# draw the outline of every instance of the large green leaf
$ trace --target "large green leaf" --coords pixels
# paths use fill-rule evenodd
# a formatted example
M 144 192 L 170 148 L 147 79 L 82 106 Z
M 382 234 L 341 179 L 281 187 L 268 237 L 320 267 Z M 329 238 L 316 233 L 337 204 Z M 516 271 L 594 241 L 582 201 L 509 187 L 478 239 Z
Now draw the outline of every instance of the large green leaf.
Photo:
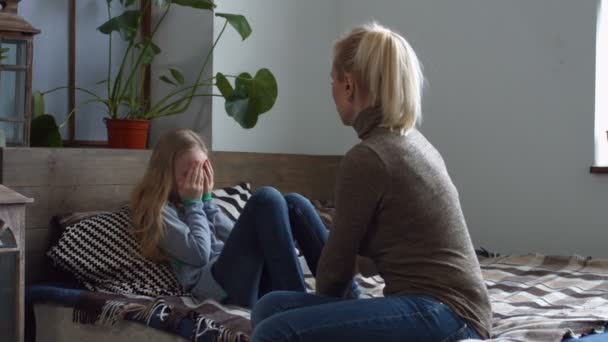
M 201 9 L 213 10 L 216 6 L 211 0 L 171 0 L 172 3 L 178 5 Z
M 255 102 L 256 110 L 261 114 L 268 112 L 274 105 L 278 96 L 278 86 L 275 77 L 268 69 L 265 68 L 258 71 L 254 79 L 254 86 L 255 92 L 252 96 Z
M 177 110 L 182 107 L 183 104 L 188 101 L 188 98 L 183 98 L 175 103 L 175 104 L 170 107 L 170 110 L 173 111 Z
M 135 47 L 139 49 L 141 54 L 142 54 L 142 58 L 141 63 L 145 65 L 151 64 L 155 57 L 157 55 L 161 53 L 161 49 L 155 44 L 151 41 L 147 40 L 147 41 L 135 44 Z
M 239 75 L 235 81 L 235 89 L 240 90 L 246 91 L 247 94 L 249 94 L 249 90 L 253 78 L 250 73 L 244 72 L 240 74 Z
M 138 30 L 141 20 L 141 12 L 138 10 L 130 10 L 125 12 L 119 16 L 112 18 L 98 28 L 99 31 L 105 34 L 112 34 L 112 32 L 119 32 L 123 40 L 128 41 L 132 41 L 136 38 Z
M 232 117 L 244 128 L 250 128 L 254 127 L 258 120 L 259 115 L 263 114 L 271 109 L 276 101 L 278 93 L 276 80 L 271 72 L 267 69 L 262 69 L 257 72 L 255 77 L 251 77 L 249 73 L 242 73 L 236 79 L 235 84 L 235 88 L 227 97 L 225 94 L 229 88 L 223 84 L 224 91 L 220 90 L 226 101 L 225 108 L 228 115 Z M 217 83 L 224 83 L 220 76 Z
M 225 18 L 231 25 L 241 36 L 243 40 L 247 39 L 252 32 L 252 30 L 246 18 L 242 15 L 231 14 L 225 13 L 216 13 L 216 16 Z
M 176 86 L 176 83 L 172 80 L 166 76 L 161 76 L 159 79 L 164 82 L 168 84 Z
M 174 68 L 169 68 L 170 72 L 176 82 L 180 85 L 184 85 L 185 81 L 184 77 L 180 71 Z
M 233 117 L 243 128 L 249 129 L 254 127 L 257 122 L 259 114 L 255 113 L 254 107 L 252 105 L 249 97 L 244 88 L 235 89 L 235 90 L 226 101 L 225 108 L 229 116 Z
M 37 91 L 32 94 L 33 102 L 33 117 L 35 118 L 44 114 L 45 114 L 45 108 L 44 97 L 42 93 L 38 91 Z
M 216 86 L 220 92 L 223 97 L 226 98 L 230 96 L 234 90 L 228 80 L 222 73 L 218 72 L 216 75 Z
M 62 147 L 62 138 L 57 125 L 53 116 L 46 114 L 34 118 L 31 123 L 31 128 L 30 145 L 33 147 Z

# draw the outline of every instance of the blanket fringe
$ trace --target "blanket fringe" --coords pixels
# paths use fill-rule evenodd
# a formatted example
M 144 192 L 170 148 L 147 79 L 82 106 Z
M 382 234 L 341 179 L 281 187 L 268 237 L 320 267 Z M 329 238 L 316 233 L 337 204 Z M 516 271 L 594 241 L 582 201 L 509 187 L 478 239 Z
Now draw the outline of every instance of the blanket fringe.
M 215 321 L 205 317 L 199 316 L 196 320 L 195 329 L 192 341 L 194 342 L 198 342 L 200 338 L 204 336 L 208 333 L 214 332 L 216 335 L 213 339 L 213 341 L 230 342 L 239 342 L 243 341 L 244 334 L 238 332 L 234 332 L 229 330 L 222 326 L 218 325 Z
M 173 308 L 167 301 L 162 298 L 158 298 L 148 304 L 136 303 L 129 303 L 118 300 L 108 300 L 101 309 L 101 312 L 97 312 L 80 309 L 73 309 L 73 322 L 84 324 L 91 324 L 108 327 L 113 327 L 118 321 L 123 320 L 127 314 L 133 314 L 134 319 L 140 321 L 144 321 L 148 327 L 155 313 L 159 313 L 161 320 L 166 320 Z M 195 323 L 192 338 L 192 342 L 197 342 L 205 337 L 211 337 L 211 340 L 225 342 L 239 342 L 248 340 L 247 335 L 241 332 L 237 332 L 230 330 L 211 319 L 203 316 L 197 315 L 195 318 Z
M 159 309 L 161 313 L 161 320 L 164 319 L 163 313 L 168 310 L 169 306 L 163 298 L 158 298 L 153 301 L 142 309 L 142 310 L 135 314 L 135 319 L 139 320 L 143 320 L 147 323 L 145 324 L 149 326 L 154 314 Z
M 84 310 L 76 309 L 73 310 L 73 315 L 72 320 L 74 323 L 87 324 L 95 324 L 98 318 L 98 315 L 92 312 Z
M 138 314 L 146 309 L 146 306 L 141 304 L 135 303 L 128 303 L 121 301 L 108 301 L 103 307 L 100 315 L 97 321 L 98 325 L 110 327 L 114 326 L 119 320 L 123 320 L 127 314 L 133 313 Z

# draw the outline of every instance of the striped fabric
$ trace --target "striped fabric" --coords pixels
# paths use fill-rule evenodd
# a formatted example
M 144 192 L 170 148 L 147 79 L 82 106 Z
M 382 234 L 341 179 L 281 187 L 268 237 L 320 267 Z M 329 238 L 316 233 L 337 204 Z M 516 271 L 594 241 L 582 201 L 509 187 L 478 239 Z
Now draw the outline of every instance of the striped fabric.
M 507 342 L 517 341 L 526 342 L 559 342 L 565 337 L 572 337 L 594 332 L 602 332 L 608 321 L 608 260 L 596 260 L 573 257 L 529 255 L 518 257 L 480 257 L 482 272 L 490 293 L 494 314 L 494 323 L 492 339 L 486 341 Z M 195 317 L 194 332 L 188 332 L 188 336 L 197 336 L 193 341 L 201 341 L 210 339 L 224 342 L 233 341 L 248 341 L 251 331 L 249 323 L 249 311 L 241 308 L 221 305 L 212 301 L 194 302 L 190 297 L 160 297 L 155 300 L 151 298 L 145 303 L 138 305 L 129 299 L 124 301 L 133 311 L 141 311 L 138 321 L 149 322 L 151 315 L 171 311 L 159 310 L 165 307 L 171 307 L 175 313 L 181 312 L 180 317 Z M 364 298 L 381 297 L 384 284 L 380 277 L 364 278 L 357 276 L 357 280 L 361 286 Z M 95 322 L 122 317 L 121 310 L 97 310 L 96 313 L 105 312 L 114 317 L 96 316 Z M 304 267 L 309 292 L 315 287 L 315 281 L 306 267 Z M 113 305 L 124 302 L 115 300 L 104 305 Z M 170 319 L 163 316 L 162 321 Z M 92 297 L 99 293 L 91 293 Z
M 608 322 L 608 259 L 594 259 L 575 256 L 546 256 L 533 254 L 519 257 L 513 256 L 490 258 L 479 258 L 483 275 L 490 294 L 494 316 L 493 341 L 517 341 L 542 342 L 560 341 L 565 337 L 573 337 L 594 332 L 603 332 Z
M 579 337 L 586 334 L 603 332 L 608 322 L 608 259 L 600 260 L 585 259 L 577 256 L 567 257 L 557 256 L 528 255 L 516 257 L 480 257 L 482 272 L 491 297 L 494 319 L 492 339 L 486 341 L 507 342 L 517 341 L 526 342 L 560 342 L 566 337 Z M 364 278 L 359 275 L 355 278 L 361 286 L 363 298 L 381 297 L 384 283 L 381 277 Z M 306 267 L 302 258 L 301 262 L 305 273 L 307 287 L 310 292 L 315 288 L 315 280 Z
M 252 196 L 251 185 L 250 183 L 242 183 L 235 186 L 218 189 L 211 192 L 216 204 L 234 221 L 237 220 L 243 210 L 248 199 Z

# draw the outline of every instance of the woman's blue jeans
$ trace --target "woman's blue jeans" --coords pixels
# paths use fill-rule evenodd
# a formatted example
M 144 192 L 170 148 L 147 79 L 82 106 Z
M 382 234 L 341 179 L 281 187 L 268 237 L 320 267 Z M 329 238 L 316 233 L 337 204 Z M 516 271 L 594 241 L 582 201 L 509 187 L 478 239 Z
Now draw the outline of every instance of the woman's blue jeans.
M 347 300 L 295 292 L 274 292 L 265 296 L 256 304 L 252 313 L 253 342 L 286 342 L 290 341 L 331 342 L 339 341 L 360 342 L 430 342 L 439 341 L 448 342 L 471 338 L 478 339 L 480 338 L 467 322 L 454 313 L 448 306 L 429 296 L 393 296 L 380 298 Z

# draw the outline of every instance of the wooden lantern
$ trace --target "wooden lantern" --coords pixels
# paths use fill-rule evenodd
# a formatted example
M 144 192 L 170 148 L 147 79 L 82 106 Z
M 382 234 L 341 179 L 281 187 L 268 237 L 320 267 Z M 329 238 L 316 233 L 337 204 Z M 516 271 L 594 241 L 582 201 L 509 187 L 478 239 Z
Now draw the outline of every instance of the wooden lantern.
M 22 342 L 24 338 L 24 314 L 25 234 L 25 207 L 27 203 L 33 203 L 32 199 L 23 196 L 0 184 L 0 305 L 0 340 L 8 342 Z
M 6 139 L 6 143 L 11 146 L 29 146 L 30 136 L 32 83 L 33 37 L 40 32 L 18 15 L 17 0 L 0 0 L 0 6 L 4 7 L 0 11 L 0 48 L 2 52 L 0 62 L 0 134 Z

